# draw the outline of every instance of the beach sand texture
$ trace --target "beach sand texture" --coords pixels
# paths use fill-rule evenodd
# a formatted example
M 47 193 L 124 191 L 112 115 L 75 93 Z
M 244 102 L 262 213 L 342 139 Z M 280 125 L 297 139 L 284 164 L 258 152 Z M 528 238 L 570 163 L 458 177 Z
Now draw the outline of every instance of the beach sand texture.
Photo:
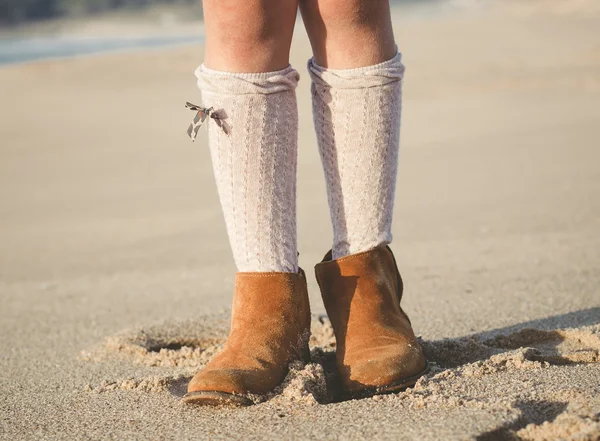
M 331 235 L 324 184 L 312 126 L 308 75 L 303 72 L 311 50 L 302 28 L 297 28 L 291 60 L 303 76 L 298 91 L 301 120 L 298 193 L 300 264 L 307 270 L 313 311 L 312 364 L 293 366 L 284 384 L 258 405 L 239 409 L 192 408 L 181 403 L 187 380 L 218 350 L 226 337 L 234 271 L 212 174 L 204 130 L 195 144 L 184 134 L 192 115 L 183 104 L 200 101 L 192 72 L 202 59 L 201 46 L 41 62 L 0 68 L 0 425 L 1 440 L 105 439 L 174 440 L 194 439 L 563 440 L 599 440 L 600 436 L 600 13 L 593 2 L 505 2 L 494 7 L 429 6 L 427 11 L 395 9 L 395 30 L 407 69 L 393 247 L 407 287 L 404 302 L 434 369 L 413 388 L 396 395 L 341 402 L 332 361 L 334 341 L 311 270 L 330 245 Z

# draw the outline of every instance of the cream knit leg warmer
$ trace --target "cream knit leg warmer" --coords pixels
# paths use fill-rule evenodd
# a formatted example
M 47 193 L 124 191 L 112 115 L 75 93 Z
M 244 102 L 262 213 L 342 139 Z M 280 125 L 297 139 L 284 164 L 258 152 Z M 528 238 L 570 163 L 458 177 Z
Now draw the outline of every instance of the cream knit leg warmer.
M 290 67 L 281 71 L 265 73 L 230 73 L 214 71 L 201 65 L 196 72 L 204 107 L 212 107 L 226 126 L 226 133 L 211 118 L 207 119 L 211 156 L 219 195 L 225 218 L 226 226 L 236 265 L 239 272 L 298 272 L 296 228 L 296 182 L 298 117 L 295 90 L 299 77 L 298 73 Z
M 397 170 L 401 108 L 401 92 L 404 67 L 401 62 L 401 55 L 397 54 L 394 58 L 377 65 L 354 69 L 342 70 L 327 69 L 316 65 L 313 59 L 309 60 L 308 69 L 312 79 L 313 116 L 327 187 L 329 204 L 334 233 L 333 254 L 334 259 L 370 249 L 378 245 L 391 243 L 391 229 Z

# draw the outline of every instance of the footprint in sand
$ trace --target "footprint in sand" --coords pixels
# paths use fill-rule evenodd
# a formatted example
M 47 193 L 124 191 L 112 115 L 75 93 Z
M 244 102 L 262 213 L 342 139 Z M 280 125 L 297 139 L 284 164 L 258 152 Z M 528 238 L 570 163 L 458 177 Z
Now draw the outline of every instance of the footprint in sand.
M 124 331 L 106 338 L 103 342 L 88 350 L 81 352 L 80 359 L 87 362 L 104 363 L 124 362 L 146 368 L 156 368 L 157 374 L 105 380 L 95 385 L 90 384 L 85 390 L 101 393 L 117 390 L 139 390 L 147 392 L 162 392 L 167 391 L 176 396 L 183 396 L 190 378 L 209 361 L 222 347 L 226 339 L 229 327 L 229 315 L 210 316 L 200 320 L 163 323 Z M 334 355 L 334 333 L 328 322 L 318 318 L 314 322 L 311 339 L 313 364 L 296 363 L 290 366 L 290 372 L 281 386 L 266 399 L 273 400 L 282 399 L 289 401 L 316 403 L 333 402 L 336 388 L 333 371 Z
M 183 396 L 188 380 L 200 369 L 222 348 L 228 332 L 229 318 L 225 313 L 196 320 L 164 323 L 125 331 L 105 339 L 103 343 L 87 351 L 83 351 L 80 358 L 86 361 L 100 363 L 123 362 L 157 370 L 155 375 L 112 380 L 108 379 L 97 385 L 89 385 L 88 390 L 99 393 L 115 390 L 167 391 L 176 396 Z M 456 371 L 460 376 L 477 377 L 514 369 L 538 369 L 553 365 L 596 363 L 600 361 L 600 325 L 560 330 L 525 329 L 508 334 L 486 339 L 475 336 L 435 341 L 422 341 L 425 353 L 434 368 L 427 378 L 438 377 L 446 371 Z M 286 380 L 268 399 L 323 404 L 338 401 L 339 389 L 335 368 L 335 339 L 330 323 L 325 317 L 316 317 L 313 321 L 311 344 L 312 362 L 306 365 L 299 363 L 292 366 Z M 420 385 L 425 387 L 426 379 Z
M 491 373 L 501 370 L 534 368 L 549 365 L 563 365 L 583 363 L 596 363 L 600 361 L 600 324 L 586 327 L 556 330 L 524 329 L 505 335 L 499 335 L 493 338 L 483 339 L 476 336 L 422 342 L 427 359 L 441 369 L 462 367 L 473 375 Z

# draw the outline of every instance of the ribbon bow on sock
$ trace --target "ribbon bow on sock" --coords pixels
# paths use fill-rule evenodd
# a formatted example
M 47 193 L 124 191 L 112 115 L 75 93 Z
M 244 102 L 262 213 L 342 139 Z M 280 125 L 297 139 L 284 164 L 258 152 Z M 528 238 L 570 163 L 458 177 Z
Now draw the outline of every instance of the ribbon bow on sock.
M 189 102 L 186 102 L 186 108 L 197 112 L 194 118 L 187 131 L 188 134 L 192 141 L 195 141 L 198 132 L 200 128 L 206 119 L 208 117 L 214 120 L 218 127 L 227 135 L 228 133 L 228 129 L 226 124 L 212 107 L 208 108 L 204 108 L 193 104 Z

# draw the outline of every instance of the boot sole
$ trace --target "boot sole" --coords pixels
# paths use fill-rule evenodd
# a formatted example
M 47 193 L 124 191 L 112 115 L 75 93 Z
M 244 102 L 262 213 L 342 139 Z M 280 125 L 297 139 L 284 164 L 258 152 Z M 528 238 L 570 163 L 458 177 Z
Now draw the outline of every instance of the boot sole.
M 373 396 L 400 392 L 415 385 L 418 380 L 429 372 L 430 366 L 427 361 L 424 370 L 419 373 L 412 376 L 403 378 L 387 385 L 367 388 L 356 392 L 346 392 L 343 398 L 347 400 L 352 399 L 357 399 L 368 398 Z
M 248 406 L 254 404 L 252 400 L 242 396 L 224 392 L 214 391 L 198 391 L 194 392 L 190 392 L 185 394 L 182 401 L 187 404 L 210 406 Z

